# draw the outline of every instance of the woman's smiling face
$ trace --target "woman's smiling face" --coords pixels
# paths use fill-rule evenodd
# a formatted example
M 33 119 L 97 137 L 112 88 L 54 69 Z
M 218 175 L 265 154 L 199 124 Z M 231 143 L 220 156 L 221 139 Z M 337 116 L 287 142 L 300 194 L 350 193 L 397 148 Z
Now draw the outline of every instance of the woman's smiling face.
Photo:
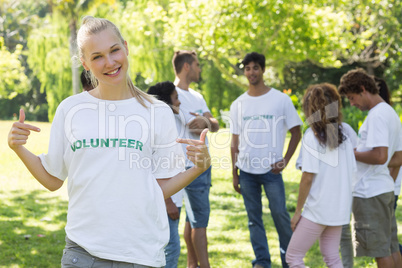
M 126 41 L 123 43 L 119 37 L 110 29 L 106 29 L 94 35 L 89 35 L 84 44 L 83 49 L 84 54 L 83 55 L 82 61 L 84 68 L 91 71 L 94 76 L 98 79 L 100 86 L 101 84 L 110 85 L 117 85 L 121 83 L 126 83 L 126 78 L 128 67 L 128 50 Z

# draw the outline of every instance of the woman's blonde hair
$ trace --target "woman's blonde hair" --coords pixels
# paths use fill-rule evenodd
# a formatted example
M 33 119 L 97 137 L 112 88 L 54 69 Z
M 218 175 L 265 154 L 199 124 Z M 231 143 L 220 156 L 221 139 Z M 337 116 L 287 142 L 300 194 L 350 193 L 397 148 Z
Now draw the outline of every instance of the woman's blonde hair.
M 112 30 L 124 45 L 124 41 L 125 41 L 116 25 L 110 21 L 106 19 L 100 18 L 96 18 L 92 16 L 85 16 L 82 20 L 82 24 L 77 34 L 77 44 L 78 48 L 79 58 L 84 58 L 83 47 L 86 40 L 89 36 L 99 33 L 104 30 L 108 29 Z M 135 87 L 129 75 L 127 73 L 127 84 L 131 92 L 141 105 L 147 107 L 144 101 L 144 99 L 151 103 L 153 103 L 154 98 L 139 89 L 140 88 Z M 98 85 L 98 81 L 90 71 L 89 73 L 91 82 L 94 88 Z
M 307 122 L 313 131 L 320 144 L 327 146 L 331 149 L 337 148 L 345 139 L 342 129 L 342 124 L 341 101 L 339 93 L 334 85 L 327 83 L 317 84 L 309 86 L 304 95 L 303 100 L 303 108 Z

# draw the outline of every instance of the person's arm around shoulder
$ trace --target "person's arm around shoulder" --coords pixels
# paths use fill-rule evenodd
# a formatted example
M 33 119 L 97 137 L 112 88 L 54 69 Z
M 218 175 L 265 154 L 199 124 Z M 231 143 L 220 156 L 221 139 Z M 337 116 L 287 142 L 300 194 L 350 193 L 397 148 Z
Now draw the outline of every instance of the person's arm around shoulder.
M 294 153 L 297 147 L 297 146 L 301 139 L 301 130 L 300 125 L 296 125 L 288 131 L 291 133 L 291 136 L 286 154 L 282 160 L 277 162 L 272 165 L 272 173 L 277 174 L 283 170 L 286 167 Z
M 46 171 L 41 162 L 40 158 L 28 150 L 24 146 L 27 142 L 30 131 L 40 132 L 40 129 L 32 125 L 26 124 L 24 123 L 25 119 L 25 114 L 22 108 L 20 114 L 19 121 L 13 123 L 12 127 L 8 135 L 8 144 L 11 149 L 15 152 L 38 182 L 39 182 L 50 191 L 54 191 L 58 189 L 63 185 L 63 181 L 51 175 Z
M 233 186 L 236 192 L 240 193 L 241 195 L 241 192 L 239 180 L 239 171 L 237 166 L 236 165 L 238 155 L 239 151 L 238 147 L 239 145 L 239 135 L 232 134 L 231 147 L 231 154 L 232 166 Z
M 187 148 L 187 158 L 194 163 L 194 166 L 187 170 L 178 174 L 172 178 L 160 179 L 157 180 L 163 192 L 164 198 L 166 199 L 170 197 L 189 184 L 195 179 L 199 176 L 211 166 L 211 161 L 207 146 L 205 144 L 205 140 L 208 129 L 204 129 L 200 136 L 200 140 L 184 139 L 177 139 L 177 142 L 180 143 L 188 144 Z

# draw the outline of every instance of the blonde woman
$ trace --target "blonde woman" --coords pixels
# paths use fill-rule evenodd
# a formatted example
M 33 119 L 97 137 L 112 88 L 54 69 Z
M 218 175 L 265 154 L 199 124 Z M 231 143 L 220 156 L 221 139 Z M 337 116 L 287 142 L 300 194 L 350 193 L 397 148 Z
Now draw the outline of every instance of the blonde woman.
M 199 141 L 182 140 L 178 142 L 193 144 L 187 147 L 187 157 L 195 163 L 194 167 L 184 172 L 184 158 L 180 144 L 176 144 L 177 132 L 173 115 L 170 107 L 137 89 L 128 75 L 128 46 L 117 27 L 108 20 L 89 16 L 83 18 L 82 25 L 78 32 L 77 41 L 80 59 L 84 68 L 93 75 L 94 89 L 65 99 L 58 107 L 52 126 L 48 153 L 37 156 L 28 151 L 24 146 L 31 131 L 40 131 L 34 126 L 24 123 L 24 112 L 20 110 L 20 121 L 14 123 L 8 138 L 9 145 L 21 159 L 36 179 L 48 189 L 52 191 L 59 189 L 68 176 L 69 206 L 66 229 L 66 245 L 62 259 L 62 267 L 125 267 L 163 267 L 165 263 L 164 247 L 169 240 L 168 222 L 164 200 L 187 185 L 210 166 L 209 156 L 204 142 L 206 131 L 203 132 Z

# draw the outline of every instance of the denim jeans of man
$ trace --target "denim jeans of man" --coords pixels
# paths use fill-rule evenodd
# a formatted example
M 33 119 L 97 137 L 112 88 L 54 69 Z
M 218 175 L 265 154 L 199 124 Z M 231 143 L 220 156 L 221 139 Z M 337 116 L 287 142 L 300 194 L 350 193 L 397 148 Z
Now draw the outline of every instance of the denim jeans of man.
M 171 219 L 168 215 L 170 234 L 170 238 L 169 242 L 165 248 L 166 264 L 165 268 L 177 268 L 180 254 L 181 247 L 180 246 L 180 238 L 178 230 L 179 222 L 180 218 L 179 218 L 175 220 Z M 181 207 L 179 207 L 179 214 L 180 216 Z
M 285 257 L 287 248 L 292 234 L 290 223 L 290 217 L 286 207 L 285 190 L 282 175 L 269 172 L 265 174 L 251 174 L 240 170 L 240 176 L 239 178 L 241 191 L 249 220 L 249 224 L 250 238 L 256 259 L 251 263 L 260 265 L 266 268 L 271 268 L 271 261 L 266 234 L 262 218 L 262 187 L 263 187 L 269 202 L 269 206 L 271 213 L 279 238 L 281 260 L 283 267 L 288 267 Z

